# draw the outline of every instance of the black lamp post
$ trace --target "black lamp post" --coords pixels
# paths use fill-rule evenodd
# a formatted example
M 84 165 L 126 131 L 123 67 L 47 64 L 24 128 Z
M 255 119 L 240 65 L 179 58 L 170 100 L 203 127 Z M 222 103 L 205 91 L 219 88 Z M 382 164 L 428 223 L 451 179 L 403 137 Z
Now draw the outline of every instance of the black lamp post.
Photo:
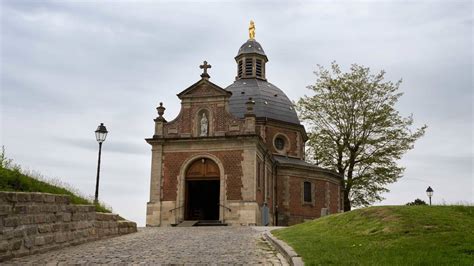
M 433 194 L 434 190 L 433 192 L 433 189 L 429 186 L 426 191 L 428 198 L 429 196 L 429 201 L 431 207 L 431 198 Z
M 108 132 L 106 128 L 102 122 L 98 127 L 96 131 L 95 132 L 97 142 L 98 140 L 99 146 L 98 160 L 97 173 L 96 183 L 95 194 L 94 203 L 98 204 L 98 200 L 99 180 L 100 168 L 101 156 L 101 152 L 102 144 L 105 140 Z

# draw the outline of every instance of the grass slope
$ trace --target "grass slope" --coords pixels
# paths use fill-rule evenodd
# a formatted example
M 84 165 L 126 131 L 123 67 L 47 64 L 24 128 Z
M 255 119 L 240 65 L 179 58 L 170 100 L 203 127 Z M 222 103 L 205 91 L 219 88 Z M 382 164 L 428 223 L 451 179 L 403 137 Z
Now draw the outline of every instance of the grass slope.
M 0 167 L 0 191 L 10 191 L 33 192 L 40 192 L 56 194 L 64 194 L 69 195 L 71 199 L 71 203 L 76 204 L 93 204 L 92 202 L 76 194 L 65 188 L 58 186 L 42 181 L 21 173 L 19 170 L 11 169 Z M 101 212 L 110 212 L 108 209 L 98 204 L 96 207 L 96 211 Z
M 360 209 L 345 213 L 337 214 L 283 229 L 271 231 L 275 236 L 287 242 L 303 259 L 306 265 L 326 265 L 330 264 L 339 265 L 474 265 L 474 207 L 470 206 L 382 206 Z

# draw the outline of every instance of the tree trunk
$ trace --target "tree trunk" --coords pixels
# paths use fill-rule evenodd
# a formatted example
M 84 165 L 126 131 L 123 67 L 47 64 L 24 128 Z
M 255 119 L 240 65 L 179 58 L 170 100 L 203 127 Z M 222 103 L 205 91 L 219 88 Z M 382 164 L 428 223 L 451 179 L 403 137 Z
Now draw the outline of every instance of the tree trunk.
M 351 209 L 351 203 L 349 197 L 349 192 L 346 188 L 346 190 L 344 190 L 344 212 L 350 211 Z
M 349 198 L 349 193 L 352 187 L 353 183 L 353 174 L 355 162 L 356 152 L 356 150 L 349 150 L 351 151 L 349 161 L 349 165 L 347 175 L 347 181 L 345 186 L 344 195 L 344 212 L 350 211 L 351 209 L 351 202 Z

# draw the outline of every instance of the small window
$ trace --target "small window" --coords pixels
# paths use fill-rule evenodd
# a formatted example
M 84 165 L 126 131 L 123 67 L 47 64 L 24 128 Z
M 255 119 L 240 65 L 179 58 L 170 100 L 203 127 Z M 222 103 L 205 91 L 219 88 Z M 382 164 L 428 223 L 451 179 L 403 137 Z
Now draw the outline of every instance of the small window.
M 274 145 L 276 149 L 280 151 L 284 149 L 285 147 L 285 140 L 281 137 L 277 137 L 274 142 Z
M 312 197 L 311 192 L 312 184 L 309 182 L 304 182 L 304 202 L 312 202 Z
M 252 76 L 253 68 L 253 62 L 252 58 L 246 58 L 245 61 L 245 75 L 248 76 Z

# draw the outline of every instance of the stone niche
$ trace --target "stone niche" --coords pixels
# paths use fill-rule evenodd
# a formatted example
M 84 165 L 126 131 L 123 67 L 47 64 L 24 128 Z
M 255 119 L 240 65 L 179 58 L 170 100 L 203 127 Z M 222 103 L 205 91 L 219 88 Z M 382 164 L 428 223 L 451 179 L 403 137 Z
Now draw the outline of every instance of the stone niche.
M 44 193 L 0 192 L 0 262 L 15 257 L 19 257 L 49 251 L 100 239 L 136 232 L 137 228 L 136 223 L 125 220 L 116 214 L 95 212 L 95 207 L 91 205 L 71 205 L 69 196 Z

